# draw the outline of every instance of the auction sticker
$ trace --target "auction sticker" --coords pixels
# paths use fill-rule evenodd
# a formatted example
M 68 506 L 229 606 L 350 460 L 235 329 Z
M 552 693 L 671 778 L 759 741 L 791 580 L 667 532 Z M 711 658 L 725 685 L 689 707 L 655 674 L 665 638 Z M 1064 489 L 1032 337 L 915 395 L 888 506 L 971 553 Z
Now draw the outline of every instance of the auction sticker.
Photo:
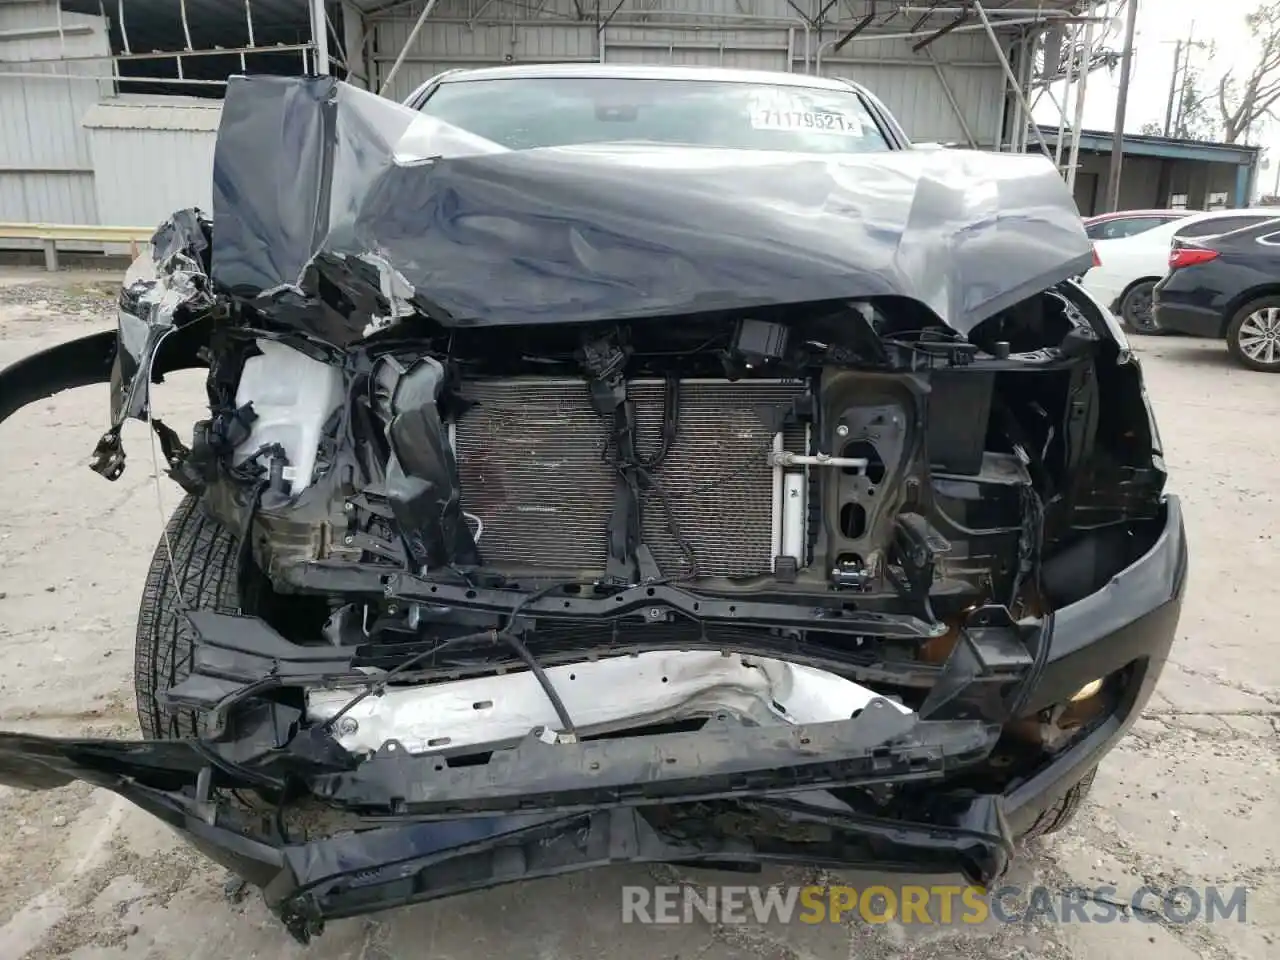
M 842 136 L 862 136 L 863 125 L 857 116 L 815 102 L 809 98 L 788 96 L 758 97 L 751 111 L 751 124 L 754 129 L 827 134 Z

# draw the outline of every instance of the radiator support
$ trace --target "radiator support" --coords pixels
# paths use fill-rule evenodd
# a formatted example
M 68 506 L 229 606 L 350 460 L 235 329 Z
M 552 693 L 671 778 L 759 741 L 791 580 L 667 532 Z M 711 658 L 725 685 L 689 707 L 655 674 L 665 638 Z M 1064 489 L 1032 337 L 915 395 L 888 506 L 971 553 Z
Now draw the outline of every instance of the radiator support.
M 589 578 L 603 576 L 616 478 L 609 461 L 609 424 L 593 409 L 586 378 L 513 378 L 468 381 L 458 391 L 471 404 L 450 431 L 458 464 L 463 509 L 484 532 L 479 548 L 485 565 L 513 573 Z M 796 422 L 775 435 L 772 426 L 777 409 L 792 407 L 809 389 L 801 380 L 680 380 L 677 435 L 665 457 L 651 472 L 653 480 L 642 507 L 642 537 L 663 577 L 688 577 L 691 572 L 682 541 L 695 558 L 699 577 L 750 577 L 770 574 L 776 558 L 801 543 L 796 561 L 802 565 L 807 532 L 784 532 L 784 499 L 788 485 L 772 459 L 779 454 L 808 455 L 805 426 Z M 636 448 L 641 457 L 651 457 L 661 444 L 665 383 L 654 378 L 627 382 L 628 399 L 635 405 Z

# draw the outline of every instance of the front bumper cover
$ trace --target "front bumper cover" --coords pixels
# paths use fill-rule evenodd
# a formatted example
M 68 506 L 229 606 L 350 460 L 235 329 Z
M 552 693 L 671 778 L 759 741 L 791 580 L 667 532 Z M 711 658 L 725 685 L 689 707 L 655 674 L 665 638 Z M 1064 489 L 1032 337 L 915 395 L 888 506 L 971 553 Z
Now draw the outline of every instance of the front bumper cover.
M 999 732 L 978 721 L 922 721 L 875 699 L 855 719 L 797 727 L 749 727 L 720 723 L 697 731 L 575 743 L 548 743 L 533 735 L 483 765 L 451 767 L 438 756 L 410 756 L 391 745 L 356 768 L 312 773 L 307 782 L 314 794 L 335 806 L 372 815 L 358 832 L 297 843 L 247 822 L 242 812 L 213 801 L 212 786 L 259 786 L 254 772 L 239 769 L 207 744 L 192 740 L 131 742 L 58 739 L 0 733 L 0 778 L 11 784 L 45 789 L 81 779 L 112 790 L 173 826 L 206 855 L 263 889 L 268 904 L 303 943 L 322 929 L 325 920 L 617 862 L 684 862 L 726 867 L 782 862 L 925 872 L 961 872 L 973 882 L 987 883 L 1004 873 L 1014 842 L 996 797 L 938 798 L 907 820 L 856 814 L 820 788 L 942 779 L 987 757 Z

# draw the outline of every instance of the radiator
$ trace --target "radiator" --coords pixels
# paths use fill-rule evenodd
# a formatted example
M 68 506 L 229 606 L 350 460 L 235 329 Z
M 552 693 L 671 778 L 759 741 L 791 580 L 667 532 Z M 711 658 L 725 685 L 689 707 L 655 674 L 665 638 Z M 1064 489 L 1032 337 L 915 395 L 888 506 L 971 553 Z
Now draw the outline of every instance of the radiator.
M 474 403 L 453 428 L 464 510 L 483 524 L 479 546 L 485 565 L 588 577 L 602 574 L 606 566 L 608 525 L 614 500 L 615 474 L 605 458 L 610 425 L 591 408 L 587 382 L 575 379 L 524 378 L 467 382 L 460 392 Z M 642 536 L 664 576 L 682 577 L 691 573 L 680 540 L 692 550 L 700 576 L 740 577 L 766 573 L 771 569 L 775 503 L 768 454 L 775 440 L 758 410 L 791 402 L 806 391 L 802 382 L 689 380 L 680 381 L 677 440 L 652 474 L 657 481 L 644 498 Z M 636 404 L 637 448 L 642 456 L 652 455 L 660 445 L 665 387 L 660 380 L 638 380 L 628 383 L 628 397 Z M 805 428 L 790 425 L 783 434 L 784 449 L 805 453 Z

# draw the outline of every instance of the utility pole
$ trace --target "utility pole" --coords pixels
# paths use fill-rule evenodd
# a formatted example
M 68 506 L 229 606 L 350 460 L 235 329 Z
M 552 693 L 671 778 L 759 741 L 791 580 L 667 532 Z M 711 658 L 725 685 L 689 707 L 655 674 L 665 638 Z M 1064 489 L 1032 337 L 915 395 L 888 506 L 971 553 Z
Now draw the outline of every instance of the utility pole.
M 1205 44 L 1194 42 L 1194 34 L 1195 20 L 1189 24 L 1187 37 L 1183 44 L 1184 53 L 1173 132 L 1174 136 L 1181 136 L 1184 131 L 1184 122 L 1186 115 L 1188 84 L 1190 77 L 1190 62 L 1193 50 L 1197 48 L 1203 48 Z
M 1107 211 L 1115 211 L 1119 209 L 1119 202 L 1123 151 L 1124 127 L 1126 116 L 1136 22 L 1138 0 L 1128 0 L 1127 21 L 1123 57 L 1121 67 L 1120 87 L 1117 103 L 1109 175 L 1108 202 Z
M 1195 20 L 1189 24 L 1186 38 L 1175 41 L 1175 53 L 1173 69 L 1170 82 L 1163 133 L 1167 137 L 1180 137 L 1183 133 L 1187 102 L 1188 83 L 1191 78 L 1190 72 L 1192 55 L 1195 50 L 1205 49 L 1207 44 L 1194 40 Z
M 1170 136 L 1174 100 L 1178 87 L 1178 79 L 1182 50 L 1182 40 L 1177 40 L 1175 48 L 1175 54 L 1173 72 L 1171 78 L 1163 131 L 1165 138 Z

